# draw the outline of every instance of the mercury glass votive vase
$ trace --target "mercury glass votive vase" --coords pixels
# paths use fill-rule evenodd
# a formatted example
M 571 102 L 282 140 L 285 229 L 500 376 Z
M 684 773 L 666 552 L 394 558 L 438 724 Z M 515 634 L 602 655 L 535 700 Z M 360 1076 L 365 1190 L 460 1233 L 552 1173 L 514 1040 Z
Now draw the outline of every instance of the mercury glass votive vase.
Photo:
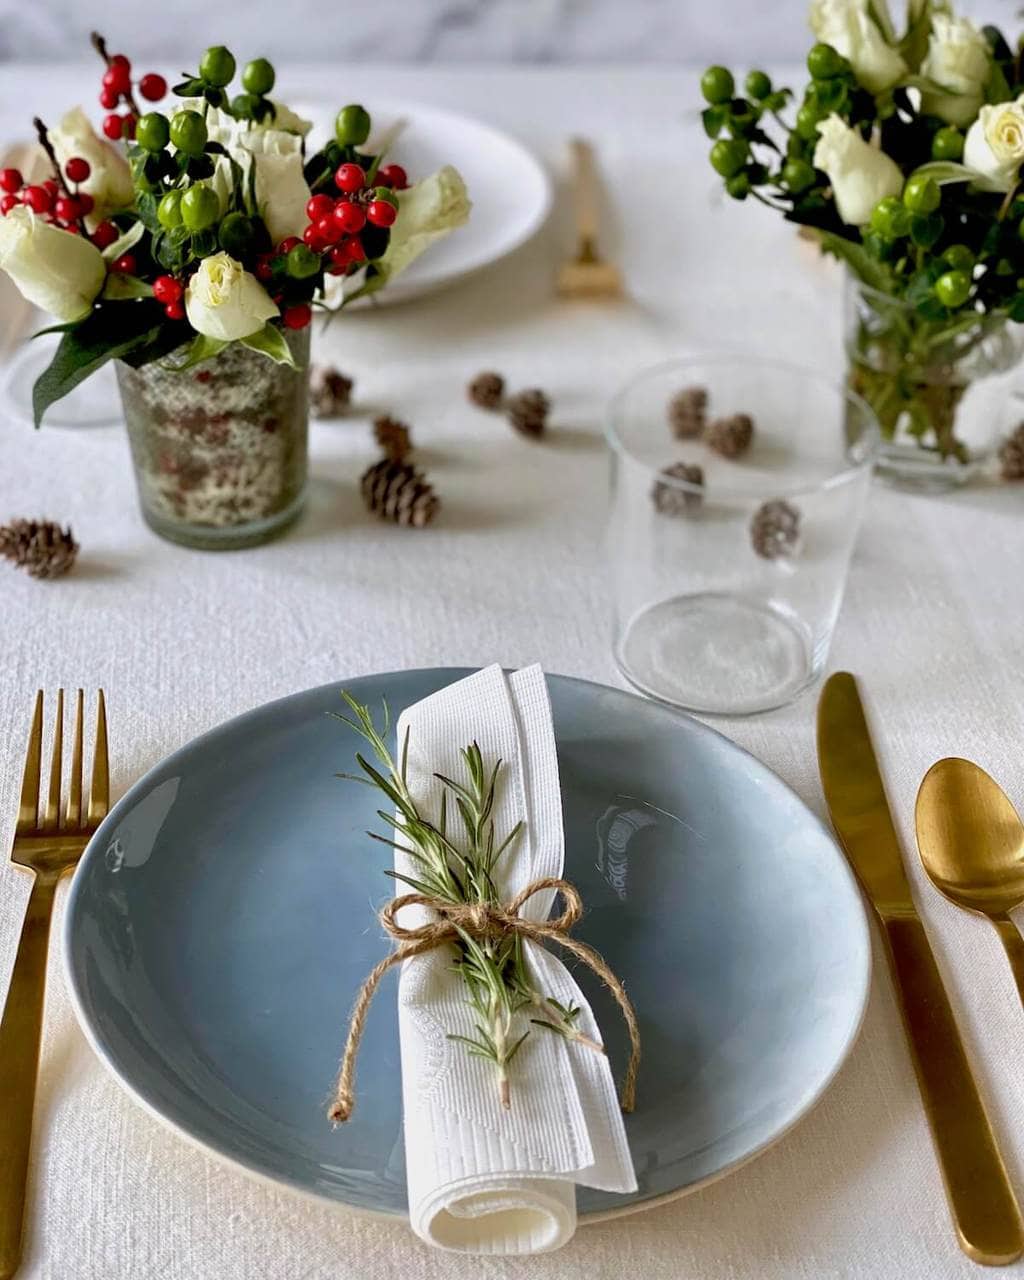
M 791 701 L 817 678 L 826 662 L 879 444 L 878 424 L 868 404 L 841 384 L 817 373 L 771 360 L 731 355 L 712 355 L 671 361 L 634 377 L 612 401 L 606 423 L 613 469 L 608 541 L 615 657 L 623 676 L 643 693 L 697 713 L 736 715 L 765 711 Z
M 307 474 L 309 328 L 283 332 L 297 367 L 281 364 L 235 341 L 206 361 L 186 369 L 175 368 L 175 356 L 136 368 L 117 362 L 117 377 L 128 431 L 142 515 L 149 526 L 163 538 L 192 548 L 210 550 L 250 547 L 277 537 L 298 517 L 304 503 Z

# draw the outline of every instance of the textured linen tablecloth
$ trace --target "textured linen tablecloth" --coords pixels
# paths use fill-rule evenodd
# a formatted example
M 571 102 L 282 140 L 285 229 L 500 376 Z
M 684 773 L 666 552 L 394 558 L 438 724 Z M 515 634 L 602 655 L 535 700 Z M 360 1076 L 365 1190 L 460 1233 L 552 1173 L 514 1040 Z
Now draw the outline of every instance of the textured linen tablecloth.
M 0 843 L 9 842 L 31 695 L 38 686 L 106 686 L 116 792 L 196 733 L 268 699 L 323 682 L 406 666 L 542 663 L 549 670 L 617 684 L 609 649 L 609 601 L 599 542 L 607 483 L 599 423 L 608 394 L 635 369 L 706 342 L 748 347 L 839 370 L 838 277 L 767 210 L 721 202 L 707 166 L 689 71 L 386 70 L 355 73 L 281 74 L 281 97 L 351 101 L 379 92 L 475 112 L 529 140 L 560 171 L 564 134 L 578 129 L 596 140 L 609 183 L 609 245 L 626 267 L 631 299 L 617 306 L 569 305 L 552 298 L 551 273 L 569 238 L 564 188 L 547 229 L 514 259 L 433 299 L 337 322 L 319 351 L 356 377 L 356 416 L 313 426 L 311 509 L 289 537 L 263 549 L 220 555 L 187 552 L 156 540 L 138 518 L 123 429 L 71 431 L 0 422 L 0 515 L 44 515 L 71 521 L 84 550 L 73 578 L 41 584 L 11 570 L 0 574 Z M 457 1280 L 484 1277 L 811 1280 L 850 1276 L 920 1280 L 976 1274 L 954 1238 L 886 971 L 878 962 L 863 1034 L 834 1085 L 811 1115 L 769 1152 L 720 1183 L 653 1212 L 582 1229 L 564 1252 L 523 1262 L 462 1259 L 429 1251 L 402 1224 L 373 1221 L 254 1182 L 184 1143 L 131 1104 L 89 1051 L 69 1008 L 54 947 L 37 1110 L 25 1276 L 38 1280 L 334 1280 Z M 944 754 L 964 754 L 987 766 L 1024 808 L 1024 488 L 918 498 L 877 489 L 871 499 L 829 665 L 861 673 L 896 814 L 909 848 L 915 790 L 927 766 Z M 911 875 L 1015 1184 L 1024 1196 L 1024 1017 L 994 930 L 940 899 L 911 862 Z M 436 527 L 423 532 L 382 526 L 363 511 L 356 481 L 373 456 L 368 418 L 384 407 L 411 422 L 445 506 Z M 716 725 L 779 772 L 819 813 L 823 808 L 813 752 L 814 693 L 779 713 Z M 94 102 L 95 66 L 3 69 L 0 137 L 23 136 L 33 111 L 53 118 L 63 102 Z M 531 444 L 465 401 L 466 378 L 493 366 L 516 387 L 541 385 L 554 397 L 554 427 L 546 444 Z M 6 866 L 0 873 L 0 985 L 10 970 L 28 882 Z

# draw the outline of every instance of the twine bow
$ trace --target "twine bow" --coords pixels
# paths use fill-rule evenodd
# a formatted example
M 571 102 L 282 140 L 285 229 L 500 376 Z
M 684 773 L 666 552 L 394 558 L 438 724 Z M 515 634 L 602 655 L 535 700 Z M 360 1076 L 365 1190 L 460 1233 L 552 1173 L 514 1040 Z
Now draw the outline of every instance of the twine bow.
M 354 1084 L 355 1064 L 369 1007 L 382 977 L 394 966 L 459 939 L 460 931 L 479 941 L 515 934 L 538 943 L 553 941 L 579 958 L 605 983 L 619 1005 L 630 1036 L 631 1052 L 620 1096 L 621 1109 L 628 1113 L 634 1109 L 637 1076 L 640 1059 L 640 1035 L 635 1011 L 621 983 L 597 951 L 570 935 L 570 931 L 582 915 L 583 903 L 577 888 L 563 878 L 549 877 L 533 880 L 508 903 L 455 903 L 419 893 L 408 893 L 392 899 L 378 915 L 384 928 L 399 945 L 373 968 L 361 987 L 351 1015 L 345 1047 L 328 1115 L 332 1121 L 343 1122 L 350 1118 L 355 1106 Z M 561 914 L 543 921 L 531 921 L 518 913 L 534 894 L 553 889 L 562 895 L 564 906 Z M 431 909 L 437 918 L 414 928 L 403 927 L 396 918 L 403 907 L 420 904 Z

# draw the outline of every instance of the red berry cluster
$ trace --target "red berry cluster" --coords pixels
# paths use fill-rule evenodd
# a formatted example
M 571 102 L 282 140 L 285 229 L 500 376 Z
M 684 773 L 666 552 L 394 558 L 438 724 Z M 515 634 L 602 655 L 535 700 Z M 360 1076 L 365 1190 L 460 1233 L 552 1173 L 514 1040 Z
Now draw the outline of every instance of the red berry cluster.
M 174 320 L 184 320 L 185 312 L 183 303 L 184 285 L 175 277 L 168 275 L 161 275 L 154 280 L 152 288 L 155 299 L 163 305 L 168 318 Z
M 122 53 L 106 57 L 106 69 L 103 76 L 99 100 L 102 106 L 110 113 L 104 118 L 102 126 L 104 134 L 112 140 L 134 137 L 136 120 L 140 114 L 132 93 L 131 63 Z M 167 93 L 167 83 L 164 77 L 155 73 L 148 73 L 138 80 L 136 87 L 140 96 L 148 102 L 160 101 Z M 128 110 L 120 115 L 116 109 L 123 103 L 127 105 Z
M 347 161 L 338 167 L 334 175 L 334 184 L 340 194 L 337 198 L 324 193 L 313 195 L 305 206 L 309 222 L 303 233 L 302 240 L 315 253 L 329 256 L 331 274 L 344 274 L 367 259 L 360 235 L 367 223 L 382 228 L 390 228 L 397 216 L 397 209 L 389 200 L 375 198 L 374 188 L 367 188 L 367 174 L 359 164 Z M 407 186 L 407 176 L 401 166 L 391 165 L 376 175 L 376 186 L 403 189 Z M 278 252 L 288 252 L 282 244 Z
M 84 232 L 83 219 L 93 211 L 94 203 L 92 195 L 78 189 L 79 184 L 87 180 L 91 172 L 89 164 L 83 157 L 72 157 L 64 165 L 65 186 L 60 185 L 56 179 L 50 178 L 38 184 L 26 184 L 19 170 L 10 167 L 0 170 L 0 213 L 5 216 L 18 205 L 23 205 L 50 224 L 76 234 Z M 105 221 L 99 224 L 92 233 L 91 239 L 102 250 L 115 241 L 120 233 L 113 223 Z

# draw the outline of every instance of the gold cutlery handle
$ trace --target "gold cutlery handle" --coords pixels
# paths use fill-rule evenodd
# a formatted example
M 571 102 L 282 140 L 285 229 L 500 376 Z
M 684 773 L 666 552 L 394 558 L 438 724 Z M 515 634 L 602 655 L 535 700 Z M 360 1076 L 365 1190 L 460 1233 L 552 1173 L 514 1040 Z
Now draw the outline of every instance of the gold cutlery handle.
M 1024 1003 L 1024 939 L 1012 919 L 1008 917 L 993 918 L 993 920 L 1003 945 L 1023 1005 Z
M 573 164 L 573 178 L 577 231 L 580 243 L 581 257 L 592 257 L 596 255 L 599 223 L 598 187 L 593 147 L 584 139 L 575 136 L 570 142 Z
M 990 1265 L 1008 1264 L 1024 1253 L 1024 1224 L 965 1052 L 949 1001 L 922 923 L 916 916 L 885 919 L 884 926 L 916 1073 L 960 1244 L 965 1253 L 975 1261 Z
M 5 1280 L 15 1274 L 21 1255 L 28 1164 L 41 1035 L 48 942 L 57 878 L 55 874 L 37 874 L 30 894 L 0 1028 L 0 1218 L 0 1280 Z

